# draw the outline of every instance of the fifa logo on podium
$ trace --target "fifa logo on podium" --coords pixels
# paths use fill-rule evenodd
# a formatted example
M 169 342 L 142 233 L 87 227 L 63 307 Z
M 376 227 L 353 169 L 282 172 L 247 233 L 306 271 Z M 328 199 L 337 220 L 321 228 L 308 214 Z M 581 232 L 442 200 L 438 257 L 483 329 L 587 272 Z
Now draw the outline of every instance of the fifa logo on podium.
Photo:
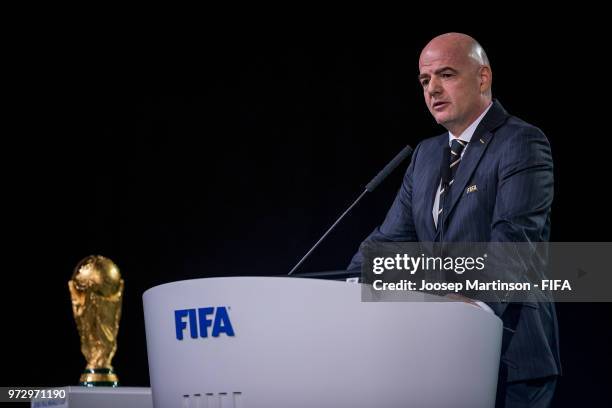
M 234 336 L 234 331 L 228 313 L 227 308 L 223 306 L 217 307 L 207 307 L 195 309 L 174 310 L 176 334 L 177 340 L 183 340 L 185 330 L 189 328 L 190 337 L 193 339 L 202 338 L 207 338 L 209 333 L 209 328 L 212 327 L 211 336 L 216 337 L 223 333 L 229 336 Z

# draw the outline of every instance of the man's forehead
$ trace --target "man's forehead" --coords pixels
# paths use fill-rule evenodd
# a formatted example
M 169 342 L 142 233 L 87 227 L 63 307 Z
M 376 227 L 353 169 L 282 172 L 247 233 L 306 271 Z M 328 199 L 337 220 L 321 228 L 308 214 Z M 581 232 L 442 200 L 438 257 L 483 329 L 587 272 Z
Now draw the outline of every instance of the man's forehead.
M 434 71 L 443 66 L 455 68 L 459 67 L 466 62 L 466 58 L 462 58 L 456 50 L 438 49 L 425 49 L 422 53 L 419 59 L 419 68 L 420 72 L 428 71 Z
M 459 66 L 456 61 L 448 58 L 440 58 L 436 59 L 426 60 L 419 63 L 419 73 L 431 73 L 436 71 L 442 68 L 450 68 L 458 70 Z

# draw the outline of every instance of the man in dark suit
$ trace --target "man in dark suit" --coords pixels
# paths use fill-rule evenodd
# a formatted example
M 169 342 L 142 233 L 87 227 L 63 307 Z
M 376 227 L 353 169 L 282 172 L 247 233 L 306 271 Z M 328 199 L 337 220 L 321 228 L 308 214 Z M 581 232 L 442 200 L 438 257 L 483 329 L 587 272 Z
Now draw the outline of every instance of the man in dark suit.
M 539 129 L 507 113 L 498 101 L 492 98 L 492 73 L 486 53 L 474 39 L 464 34 L 450 33 L 435 37 L 422 51 L 419 61 L 420 79 L 426 104 L 437 123 L 446 128 L 448 132 L 421 142 L 416 148 L 400 189 L 383 223 L 370 234 L 364 243 L 371 242 L 547 242 L 550 234 L 550 211 L 553 195 L 553 163 L 548 140 Z M 508 292 L 495 301 L 487 303 L 505 324 L 496 407 L 548 407 L 553 396 L 557 377 L 560 373 L 557 320 L 554 305 L 549 302 L 532 302 L 514 301 Z M 450 145 L 451 150 L 448 162 L 451 168 L 449 185 L 442 184 L 440 159 L 445 148 Z M 348 269 L 355 272 L 361 269 L 363 255 L 360 250 L 354 257 Z M 545 266 L 536 262 L 536 269 Z

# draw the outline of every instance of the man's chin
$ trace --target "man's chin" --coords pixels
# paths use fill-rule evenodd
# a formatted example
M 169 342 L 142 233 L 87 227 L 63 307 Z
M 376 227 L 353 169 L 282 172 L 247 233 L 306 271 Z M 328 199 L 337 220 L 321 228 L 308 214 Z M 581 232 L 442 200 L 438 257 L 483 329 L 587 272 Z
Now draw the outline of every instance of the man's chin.
M 435 118 L 436 123 L 442 126 L 445 126 L 449 121 L 448 117 L 445 116 L 447 115 L 434 115 L 434 120 Z

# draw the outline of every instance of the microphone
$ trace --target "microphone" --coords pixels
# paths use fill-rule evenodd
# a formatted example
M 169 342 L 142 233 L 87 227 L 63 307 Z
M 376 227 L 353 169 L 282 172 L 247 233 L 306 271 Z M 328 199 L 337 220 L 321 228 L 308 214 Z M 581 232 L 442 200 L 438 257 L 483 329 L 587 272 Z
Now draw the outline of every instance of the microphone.
M 405 159 L 412 154 L 413 150 L 408 144 L 404 149 L 397 154 L 394 159 L 390 162 L 366 185 L 365 190 L 369 192 L 373 192 L 384 179 Z
M 412 154 L 413 150 L 408 144 L 395 156 L 393 160 L 386 165 L 365 187 L 364 191 L 359 196 L 340 216 L 333 224 L 314 245 L 291 270 L 287 275 L 292 275 L 319 245 L 339 223 L 363 197 L 367 192 L 373 192 L 392 171 L 404 160 Z

